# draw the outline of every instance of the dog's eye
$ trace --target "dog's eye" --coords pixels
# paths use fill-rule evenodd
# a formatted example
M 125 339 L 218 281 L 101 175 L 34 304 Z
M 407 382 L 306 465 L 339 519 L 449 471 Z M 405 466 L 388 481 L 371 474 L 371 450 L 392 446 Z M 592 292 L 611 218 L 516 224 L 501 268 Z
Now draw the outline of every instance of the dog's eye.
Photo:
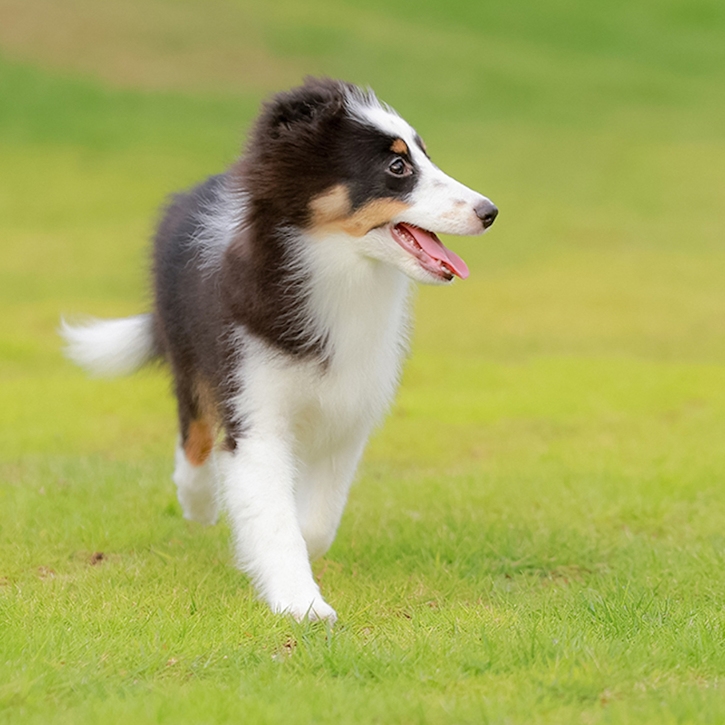
M 403 176 L 410 172 L 408 166 L 405 161 L 401 158 L 397 156 L 390 164 L 388 168 L 389 172 L 396 176 Z

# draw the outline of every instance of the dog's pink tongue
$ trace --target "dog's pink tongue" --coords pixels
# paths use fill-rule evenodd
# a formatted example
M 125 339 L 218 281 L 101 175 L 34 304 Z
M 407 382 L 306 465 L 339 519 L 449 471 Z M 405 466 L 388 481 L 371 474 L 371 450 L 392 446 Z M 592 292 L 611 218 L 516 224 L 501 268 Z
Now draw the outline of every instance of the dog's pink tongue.
M 414 226 L 403 223 L 399 225 L 404 228 L 408 233 L 412 235 L 421 248 L 432 258 L 439 261 L 445 262 L 452 272 L 462 279 L 466 279 L 469 275 L 469 270 L 465 262 L 457 255 L 452 251 L 445 247 L 435 234 Z

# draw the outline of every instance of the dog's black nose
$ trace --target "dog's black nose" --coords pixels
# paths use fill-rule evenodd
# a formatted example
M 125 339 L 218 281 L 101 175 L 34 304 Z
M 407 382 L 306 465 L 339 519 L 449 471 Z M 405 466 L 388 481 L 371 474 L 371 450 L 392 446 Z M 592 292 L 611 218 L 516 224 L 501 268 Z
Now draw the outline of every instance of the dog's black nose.
M 484 200 L 474 209 L 477 215 L 481 220 L 485 229 L 491 226 L 494 222 L 498 214 L 498 209 L 490 200 Z

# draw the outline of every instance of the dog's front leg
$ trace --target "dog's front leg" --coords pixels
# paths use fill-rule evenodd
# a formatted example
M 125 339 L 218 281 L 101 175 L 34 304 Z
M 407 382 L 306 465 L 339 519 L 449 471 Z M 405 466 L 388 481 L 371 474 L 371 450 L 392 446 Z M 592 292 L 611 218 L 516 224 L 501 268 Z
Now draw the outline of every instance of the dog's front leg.
M 246 435 L 237 441 L 235 451 L 221 456 L 219 461 L 224 501 L 231 520 L 239 565 L 251 578 L 261 595 L 275 612 L 286 612 L 297 618 L 336 620 L 336 613 L 323 599 L 312 574 L 305 542 L 298 523 L 294 491 L 296 470 L 291 440 L 280 434 L 278 430 L 252 426 Z
M 311 462 L 307 461 L 301 468 L 295 494 L 300 525 L 310 558 L 315 559 L 325 554 L 334 540 L 347 499 L 349 490 L 367 439 L 367 430 L 354 432 L 344 437 L 322 455 Z

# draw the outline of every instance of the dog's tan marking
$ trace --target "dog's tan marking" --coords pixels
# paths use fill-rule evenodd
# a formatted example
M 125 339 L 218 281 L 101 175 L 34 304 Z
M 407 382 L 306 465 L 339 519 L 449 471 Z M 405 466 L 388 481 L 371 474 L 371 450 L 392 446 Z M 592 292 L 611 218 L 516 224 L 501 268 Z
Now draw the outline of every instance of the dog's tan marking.
M 185 455 L 190 463 L 195 466 L 200 466 L 208 459 L 213 447 L 213 440 L 211 428 L 204 419 L 195 420 L 190 423 L 184 446 Z
M 310 226 L 313 230 L 325 232 L 342 231 L 352 236 L 359 237 L 363 236 L 376 227 L 386 224 L 393 218 L 407 209 L 408 205 L 403 202 L 393 199 L 376 199 L 357 209 L 354 213 L 350 213 L 351 205 L 348 189 L 345 185 L 341 184 L 316 197 L 310 202 L 311 216 Z
M 376 199 L 359 208 L 355 213 L 341 221 L 338 226 L 349 235 L 359 237 L 363 236 L 374 228 L 388 223 L 395 217 L 409 208 L 409 204 L 393 199 Z
M 398 154 L 409 154 L 409 150 L 407 145 L 402 139 L 398 138 L 393 141 L 391 148 L 391 151 Z
M 351 205 L 347 186 L 340 184 L 319 195 L 311 200 L 310 205 L 312 216 L 311 223 L 313 227 L 317 227 L 324 226 L 337 221 L 345 217 L 349 214 Z

